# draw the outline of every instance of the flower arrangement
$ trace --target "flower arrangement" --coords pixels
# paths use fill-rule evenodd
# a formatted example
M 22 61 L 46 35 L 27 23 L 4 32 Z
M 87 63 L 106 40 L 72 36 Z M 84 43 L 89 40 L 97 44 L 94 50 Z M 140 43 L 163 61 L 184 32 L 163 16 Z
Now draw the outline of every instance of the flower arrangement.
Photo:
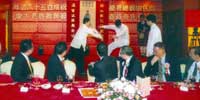
M 100 100 L 141 100 L 141 97 L 138 92 L 137 85 L 133 82 L 126 80 L 118 80 L 118 79 L 107 83 L 103 83 L 101 84 L 99 89 L 98 90 L 98 91 L 101 95 L 96 99 Z

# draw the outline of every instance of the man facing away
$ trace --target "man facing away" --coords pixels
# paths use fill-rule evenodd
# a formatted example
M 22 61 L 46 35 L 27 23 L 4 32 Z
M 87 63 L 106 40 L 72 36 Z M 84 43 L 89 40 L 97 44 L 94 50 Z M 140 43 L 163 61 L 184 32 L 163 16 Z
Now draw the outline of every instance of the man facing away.
M 32 41 L 29 39 L 24 39 L 26 40 L 22 40 L 20 44 L 20 51 L 16 56 L 11 69 L 11 75 L 14 81 L 20 82 L 24 82 L 31 81 L 31 80 L 33 76 L 33 69 L 31 65 L 30 56 L 32 54 L 33 50 L 34 50 Z
M 112 57 L 107 55 L 107 49 L 108 49 L 106 45 L 107 44 L 105 44 L 101 42 L 101 44 L 100 42 L 97 46 L 97 51 L 100 58 L 100 60 L 90 66 L 89 67 L 89 73 L 93 76 L 95 76 L 95 81 L 98 82 L 104 82 L 108 80 L 112 80 L 116 78 L 117 78 L 118 75 L 116 74 L 118 74 L 117 70 L 118 72 L 117 67 L 117 63 L 116 59 Z

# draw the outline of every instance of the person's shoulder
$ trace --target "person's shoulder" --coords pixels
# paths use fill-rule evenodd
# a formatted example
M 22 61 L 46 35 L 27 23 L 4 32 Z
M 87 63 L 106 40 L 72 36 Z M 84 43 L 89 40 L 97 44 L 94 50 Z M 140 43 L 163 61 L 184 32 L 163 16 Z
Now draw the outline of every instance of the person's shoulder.
M 25 57 L 20 53 L 18 53 L 17 55 L 16 53 L 15 60 L 22 60 L 24 58 L 25 60 Z
M 52 54 L 49 58 L 49 61 L 55 60 L 57 56 L 56 54 Z
M 117 60 L 115 57 L 111 56 L 106 56 L 105 55 L 104 60 L 109 61 L 114 61 L 112 60 L 116 61 Z
M 147 57 L 147 61 L 150 60 L 152 60 L 155 55 L 154 55 Z
M 131 61 L 137 63 L 141 63 L 141 61 L 135 57 L 133 56 L 131 59 Z

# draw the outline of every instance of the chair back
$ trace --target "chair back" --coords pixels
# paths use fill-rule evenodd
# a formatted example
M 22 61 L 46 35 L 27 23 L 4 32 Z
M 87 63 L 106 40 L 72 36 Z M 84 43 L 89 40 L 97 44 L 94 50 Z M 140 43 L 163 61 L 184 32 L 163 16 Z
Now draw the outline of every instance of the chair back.
M 9 61 L 2 63 L 0 66 L 0 70 L 1 74 L 11 75 L 11 70 L 13 62 L 14 61 Z
M 69 60 L 65 60 L 64 63 L 65 71 L 67 74 L 69 78 L 70 79 L 74 79 L 76 72 L 76 66 L 74 62 Z
M 42 61 L 39 61 L 31 63 L 32 67 L 33 67 L 34 75 L 35 76 L 40 78 L 44 78 L 45 74 L 45 67 L 44 63 L 40 62 Z

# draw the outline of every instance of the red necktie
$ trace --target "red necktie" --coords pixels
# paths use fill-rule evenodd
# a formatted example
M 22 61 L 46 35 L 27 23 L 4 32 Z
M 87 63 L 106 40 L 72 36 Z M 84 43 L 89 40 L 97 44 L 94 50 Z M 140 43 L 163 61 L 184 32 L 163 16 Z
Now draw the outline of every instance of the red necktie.
M 127 65 L 126 67 L 125 65 L 125 70 L 124 77 L 127 77 L 128 71 Z

